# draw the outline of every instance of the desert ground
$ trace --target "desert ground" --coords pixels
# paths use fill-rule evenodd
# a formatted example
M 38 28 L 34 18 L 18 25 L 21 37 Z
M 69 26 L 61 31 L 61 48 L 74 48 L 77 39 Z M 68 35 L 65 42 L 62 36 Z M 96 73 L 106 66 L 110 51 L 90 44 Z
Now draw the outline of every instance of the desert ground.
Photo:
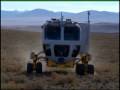
M 27 62 L 30 58 L 30 54 L 32 50 L 33 51 L 38 52 L 42 50 L 42 46 L 41 35 L 43 35 L 39 32 L 18 31 L 14 30 L 11 30 L 3 29 L 5 30 L 1 30 L 1 89 L 4 90 L 26 90 L 49 89 L 53 90 L 54 89 L 60 89 L 60 90 L 64 89 L 68 89 L 89 90 L 118 90 L 119 88 L 119 34 L 117 33 L 91 33 L 90 44 L 90 52 L 92 56 L 92 59 L 90 63 L 92 63 L 95 67 L 95 74 L 94 76 L 90 75 L 80 76 L 75 74 L 74 70 L 61 72 L 55 71 L 51 71 L 47 70 L 48 68 L 44 66 L 44 73 L 39 75 L 38 75 L 34 73 L 30 75 L 27 75 L 26 70 L 26 66 Z

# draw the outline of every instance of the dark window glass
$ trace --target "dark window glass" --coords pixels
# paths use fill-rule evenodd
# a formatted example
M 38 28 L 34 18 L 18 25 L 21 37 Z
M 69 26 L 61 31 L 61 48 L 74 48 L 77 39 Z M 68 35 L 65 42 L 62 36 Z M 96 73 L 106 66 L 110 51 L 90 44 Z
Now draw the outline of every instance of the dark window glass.
M 66 57 L 67 57 L 69 53 L 69 49 L 70 49 L 68 45 L 55 45 L 54 48 L 55 56 L 58 56 L 63 57 L 61 56 Z
M 50 45 L 46 44 L 45 45 L 44 43 L 43 48 L 45 52 L 46 56 L 51 56 L 51 52 Z
M 80 31 L 78 27 L 76 26 L 65 26 L 64 29 L 64 40 L 79 40 L 80 35 L 79 37 L 80 34 Z
M 54 25 L 47 25 L 45 28 L 45 39 L 56 40 L 60 40 L 60 26 L 58 25 L 54 26 L 56 25 L 52 26 Z
M 80 50 L 80 46 L 78 45 L 77 44 L 73 50 L 72 55 L 72 57 L 76 57 L 78 54 Z

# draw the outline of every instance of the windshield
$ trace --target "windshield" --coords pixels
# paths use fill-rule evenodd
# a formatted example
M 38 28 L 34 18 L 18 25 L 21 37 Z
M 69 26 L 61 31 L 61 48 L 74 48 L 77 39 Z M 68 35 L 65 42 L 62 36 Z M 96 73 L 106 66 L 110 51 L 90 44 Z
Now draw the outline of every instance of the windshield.
M 60 26 L 58 24 L 57 26 L 47 25 L 45 28 L 45 39 L 56 40 L 60 40 Z
M 64 40 L 79 40 L 80 39 L 79 36 L 80 38 L 79 34 L 80 36 L 80 31 L 78 27 L 74 26 L 65 26 L 64 29 Z

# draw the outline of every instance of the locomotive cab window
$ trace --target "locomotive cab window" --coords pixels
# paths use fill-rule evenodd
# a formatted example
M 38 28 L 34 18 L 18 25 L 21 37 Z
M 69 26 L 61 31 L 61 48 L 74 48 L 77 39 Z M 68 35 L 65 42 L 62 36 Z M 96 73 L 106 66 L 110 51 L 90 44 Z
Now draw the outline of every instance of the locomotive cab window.
M 45 39 L 54 40 L 60 40 L 60 26 L 58 25 L 54 26 L 56 25 L 47 25 L 45 28 Z
M 64 29 L 64 40 L 79 40 L 80 38 L 79 39 L 80 35 L 80 31 L 78 27 L 76 26 L 65 26 Z

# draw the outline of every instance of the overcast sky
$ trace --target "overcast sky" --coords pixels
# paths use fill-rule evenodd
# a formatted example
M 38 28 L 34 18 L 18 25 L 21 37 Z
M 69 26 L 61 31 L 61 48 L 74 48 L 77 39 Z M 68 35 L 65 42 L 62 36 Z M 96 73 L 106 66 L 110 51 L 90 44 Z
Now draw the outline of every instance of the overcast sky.
M 38 1 L 40 2 L 36 1 L 16 1 L 18 2 L 13 1 L 7 2 L 9 1 L 1 1 L 1 9 L 4 10 L 14 10 L 23 11 L 37 9 L 45 9 L 53 11 L 62 11 L 73 12 L 75 13 L 84 11 L 89 10 L 107 11 L 114 12 L 119 12 L 119 2 L 117 1 L 55 1 L 57 2 L 53 1 Z

